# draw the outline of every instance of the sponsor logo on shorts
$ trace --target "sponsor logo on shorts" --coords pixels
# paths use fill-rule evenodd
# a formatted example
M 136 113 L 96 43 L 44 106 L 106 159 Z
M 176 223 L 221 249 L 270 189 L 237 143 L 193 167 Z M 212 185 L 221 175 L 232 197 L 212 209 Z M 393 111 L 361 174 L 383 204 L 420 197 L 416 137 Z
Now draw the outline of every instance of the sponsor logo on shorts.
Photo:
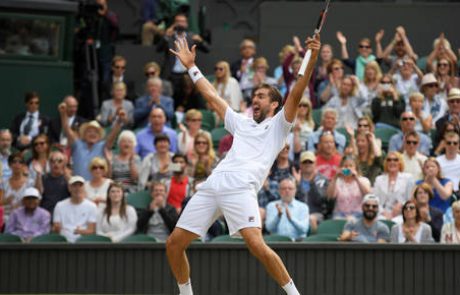
M 255 217 L 254 216 L 250 216 L 248 219 L 249 222 L 255 222 Z

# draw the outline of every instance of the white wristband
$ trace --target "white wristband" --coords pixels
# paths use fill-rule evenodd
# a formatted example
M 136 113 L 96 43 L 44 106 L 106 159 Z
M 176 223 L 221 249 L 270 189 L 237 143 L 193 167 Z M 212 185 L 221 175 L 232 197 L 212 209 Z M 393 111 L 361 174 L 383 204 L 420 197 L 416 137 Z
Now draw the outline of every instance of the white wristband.
M 204 77 L 200 70 L 199 70 L 197 66 L 194 66 L 188 70 L 188 73 L 194 84 L 200 79 Z

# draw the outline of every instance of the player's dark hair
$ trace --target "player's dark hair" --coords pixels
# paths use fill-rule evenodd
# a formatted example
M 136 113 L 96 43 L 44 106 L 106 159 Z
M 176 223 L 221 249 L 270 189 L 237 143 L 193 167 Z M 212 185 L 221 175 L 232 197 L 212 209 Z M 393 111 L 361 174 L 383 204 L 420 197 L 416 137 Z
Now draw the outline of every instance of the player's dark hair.
M 270 102 L 278 102 L 278 107 L 275 109 L 274 114 L 278 113 L 281 109 L 283 105 L 283 98 L 279 90 L 275 87 L 265 83 L 262 83 L 253 89 L 251 97 L 253 97 L 256 91 L 260 89 L 268 89 L 269 91 Z

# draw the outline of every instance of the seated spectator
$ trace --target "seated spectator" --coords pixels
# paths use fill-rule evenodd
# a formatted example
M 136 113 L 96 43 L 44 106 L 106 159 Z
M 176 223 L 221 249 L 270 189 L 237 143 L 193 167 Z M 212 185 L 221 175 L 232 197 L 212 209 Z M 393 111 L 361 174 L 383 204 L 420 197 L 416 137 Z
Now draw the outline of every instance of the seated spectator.
M 369 180 L 361 175 L 356 160 L 351 157 L 344 157 L 340 164 L 340 170 L 335 175 L 330 182 L 327 190 L 327 194 L 330 199 L 335 199 L 335 206 L 333 216 L 336 219 L 356 219 L 362 216 L 362 212 L 360 207 L 363 197 L 370 192 L 371 188 Z
M 400 214 L 402 205 L 404 203 L 410 198 L 411 192 L 415 184 L 413 177 L 409 174 L 404 172 L 404 161 L 401 154 L 397 152 L 389 152 L 384 162 L 384 174 L 377 177 L 374 185 L 373 192 L 379 199 L 383 217 L 387 219 L 391 219 Z
M 317 146 L 319 142 L 319 139 L 322 134 L 330 131 L 333 135 L 336 147 L 339 153 L 343 153 L 346 143 L 346 137 L 340 133 L 335 130 L 337 121 L 337 117 L 338 115 L 336 110 L 328 108 L 322 109 L 321 124 L 317 131 L 313 132 L 308 138 L 307 144 L 307 150 L 315 152 Z
M 181 130 L 178 135 L 178 151 L 190 158 L 194 149 L 194 139 L 196 135 L 200 132 L 204 132 L 209 133 L 201 129 L 202 125 L 202 120 L 203 116 L 201 112 L 195 109 L 191 109 L 186 112 L 185 116 L 185 120 L 186 126 L 179 124 L 179 129 Z
M 195 136 L 194 143 L 194 149 L 192 154 L 189 158 L 189 165 L 187 174 L 191 176 L 196 179 L 206 178 L 210 175 L 212 171 L 216 166 L 219 160 L 215 153 L 212 141 L 209 133 L 204 132 L 200 132 Z
M 399 129 L 399 120 L 400 116 L 404 111 L 406 107 L 406 104 L 404 100 L 399 94 L 394 86 L 393 80 L 390 75 L 384 75 L 381 80 L 378 88 L 377 89 L 377 95 L 372 101 L 371 107 L 373 120 L 376 126 L 376 128 L 380 128 L 384 127 L 389 128 Z
M 420 144 L 420 137 L 418 133 L 414 131 L 410 131 L 404 135 L 403 150 L 402 156 L 404 161 L 404 172 L 411 174 L 414 180 L 418 180 L 423 178 L 423 174 L 422 167 L 428 157 L 417 151 Z
M 111 69 L 112 77 L 102 83 L 101 88 L 101 101 L 108 100 L 113 95 L 114 85 L 116 83 L 122 83 L 125 85 L 124 90 L 126 99 L 130 101 L 134 100 L 136 95 L 135 90 L 135 82 L 131 80 L 127 79 L 125 75 L 127 62 L 123 56 L 117 55 L 112 58 Z
M 272 86 L 276 86 L 277 82 L 275 78 L 267 76 L 267 74 L 269 67 L 267 60 L 263 57 L 258 57 L 253 62 L 252 66 L 253 76 L 246 76 L 240 80 L 240 86 L 243 93 L 243 96 L 246 101 L 250 100 L 253 89 L 262 84 L 268 84 Z
M 48 136 L 45 134 L 40 134 L 32 139 L 32 157 L 30 160 L 28 167 L 29 174 L 29 178 L 33 181 L 35 181 L 37 177 L 37 174 L 44 174 L 50 172 L 50 167 L 48 161 L 51 150 L 51 145 Z
M 312 106 L 310 101 L 307 97 L 303 97 L 300 102 L 294 129 L 294 141 L 298 141 L 299 146 L 302 151 L 306 149 L 305 143 L 308 141 L 308 137 L 312 134 L 315 128 L 315 125 L 312 114 Z M 296 132 L 298 130 L 298 139 L 295 138 Z M 298 143 L 294 143 L 295 146 Z
M 423 72 L 422 72 L 411 58 L 405 58 L 397 63 L 395 65 L 388 73 L 393 75 L 392 77 L 395 82 L 395 87 L 399 94 L 403 97 L 406 104 L 406 110 L 408 110 L 409 101 L 409 97 L 411 93 L 419 91 L 419 84 L 423 76 Z
M 409 95 L 409 105 L 412 112 L 415 115 L 416 119 L 415 127 L 415 131 L 424 133 L 429 134 L 432 127 L 432 114 L 424 112 L 423 108 L 424 102 L 424 95 L 419 92 L 414 92 Z
M 246 79 L 248 75 L 252 74 L 252 66 L 254 59 L 256 55 L 256 45 L 254 41 L 250 39 L 243 39 L 240 45 L 240 58 L 231 64 L 231 72 L 233 77 L 240 81 Z
M 341 154 L 337 151 L 335 146 L 334 137 L 331 132 L 326 131 L 320 136 L 317 150 L 316 157 L 317 170 L 326 177 L 330 180 L 333 178 L 339 169 L 341 158 Z
M 394 67 L 396 63 L 405 58 L 410 58 L 413 60 L 417 60 L 418 58 L 417 54 L 415 54 L 405 30 L 403 26 L 398 26 L 395 31 L 395 34 L 392 40 L 382 52 L 381 40 L 384 35 L 384 31 L 380 30 L 375 36 L 377 57 L 383 59 L 384 62 L 391 67 Z M 391 54 L 393 51 L 394 55 Z
M 168 136 L 164 134 L 158 134 L 154 140 L 155 149 L 156 151 L 149 154 L 143 159 L 139 175 L 139 190 L 143 190 L 149 186 L 150 181 L 160 181 L 165 180 L 170 178 L 172 174 L 170 167 L 172 157 L 174 154 L 170 150 L 170 140 Z
M 352 154 L 357 158 L 359 171 L 361 171 L 361 174 L 369 180 L 371 184 L 373 184 L 377 176 L 381 174 L 382 170 L 382 161 L 383 161 L 381 149 L 375 136 L 369 128 L 371 123 L 370 118 L 362 117 L 358 122 L 358 132 L 355 138 L 354 131 L 350 139 L 350 145 L 352 149 Z
M 216 89 L 220 97 L 224 99 L 233 110 L 238 111 L 240 110 L 241 103 L 243 102 L 243 97 L 241 89 L 239 84 L 237 80 L 231 76 L 230 65 L 225 61 L 220 61 L 216 63 L 214 68 L 215 74 L 215 79 L 213 83 L 214 88 Z
M 107 162 L 104 158 L 94 157 L 90 163 L 89 168 L 92 177 L 91 180 L 86 180 L 84 184 L 84 188 L 86 193 L 86 198 L 91 201 L 92 201 L 99 207 L 104 207 L 107 199 L 107 192 L 112 180 L 106 177 L 108 172 L 108 166 Z
M 22 206 L 14 210 L 11 214 L 5 229 L 5 233 L 6 233 L 18 236 L 25 242 L 29 242 L 34 237 L 49 233 L 50 229 L 50 213 L 47 211 L 39 207 L 41 196 L 37 189 L 31 187 L 25 190 L 22 197 Z
M 290 178 L 286 178 L 280 181 L 279 193 L 281 197 L 281 200 L 270 202 L 267 206 L 266 221 L 265 225 L 267 230 L 272 234 L 276 234 L 288 237 L 296 241 L 302 240 L 306 237 L 309 227 L 309 209 L 306 204 L 295 199 L 296 189 L 295 179 Z
M 61 123 L 64 131 L 68 139 L 68 143 L 72 150 L 73 175 L 80 175 L 87 180 L 91 179 L 89 164 L 94 157 L 103 157 L 104 153 L 104 149 L 111 149 L 116 138 L 122 126 L 122 122 L 126 116 L 126 114 L 122 109 L 119 113 L 119 120 L 116 120 L 109 134 L 105 140 L 104 137 L 104 130 L 97 121 L 93 121 L 82 124 L 79 131 L 79 137 L 70 127 L 66 110 L 67 106 L 64 102 L 59 105 L 59 110 L 61 117 Z
M 407 200 L 402 207 L 402 212 L 403 224 L 397 224 L 392 227 L 391 232 L 391 243 L 430 243 L 434 242 L 432 235 L 431 227 L 426 223 L 421 221 L 420 213 L 418 209 L 414 200 Z
M 453 183 L 449 179 L 442 176 L 442 170 L 439 162 L 434 158 L 429 157 L 425 162 L 424 160 L 423 169 L 423 177 L 415 183 L 418 184 L 425 183 L 431 186 L 433 192 L 433 196 L 430 200 L 430 206 L 439 209 L 443 214 L 449 208 L 452 200 L 453 187 Z
M 86 199 L 86 194 L 84 186 L 85 179 L 80 176 L 72 176 L 69 181 L 69 187 L 70 197 L 62 201 L 58 202 L 55 208 L 53 216 L 53 232 L 63 235 L 68 241 L 73 243 L 82 235 L 90 235 L 95 234 L 96 230 L 97 212 L 97 208 L 94 203 Z
M 327 66 L 327 79 L 323 80 L 319 85 L 317 90 L 318 94 L 321 104 L 327 103 L 331 98 L 331 97 L 335 96 L 339 94 L 339 88 L 342 80 L 344 76 L 344 66 L 342 62 L 338 59 L 333 59 Z
M 157 62 L 149 62 L 144 65 L 144 74 L 147 80 L 146 82 L 151 78 L 156 78 L 154 77 L 160 78 L 161 73 L 161 69 Z M 164 79 L 160 79 L 162 80 L 162 95 L 166 96 L 167 97 L 172 97 L 173 95 L 173 90 L 172 83 L 168 80 Z M 143 88 L 145 89 L 145 84 Z
M 444 125 L 448 122 L 454 123 L 454 129 L 458 132 L 460 132 L 460 119 L 459 121 L 460 113 L 460 88 L 452 88 L 449 92 L 447 99 L 448 109 L 446 113 L 438 120 L 437 120 L 435 125 L 436 127 L 435 129 L 439 131 L 442 130 Z M 442 135 L 437 132 L 435 142 L 438 143 L 443 139 Z
M 24 99 L 26 111 L 19 114 L 13 119 L 10 129 L 13 136 L 13 144 L 18 150 L 23 150 L 29 147 L 33 138 L 39 134 L 43 133 L 46 134 L 49 128 L 49 119 L 39 111 L 40 100 L 39 96 L 37 92 L 27 92 Z
M 441 130 L 436 130 L 436 136 L 435 140 L 440 140 L 433 143 L 433 145 L 435 148 L 433 152 L 435 156 L 439 156 L 445 152 L 446 143 L 445 142 L 444 137 L 446 133 L 452 132 L 456 133 L 460 135 L 460 125 L 456 127 L 456 123 L 452 120 L 453 121 L 446 121 L 444 125 L 441 128 Z
M 311 231 L 315 232 L 319 223 L 326 219 L 329 214 L 327 195 L 327 189 L 329 182 L 327 178 L 316 170 L 316 156 L 311 151 L 303 151 L 300 157 L 300 173 L 294 170 L 295 171 L 294 175 L 297 185 L 297 192 L 296 199 L 305 203 L 308 205 L 310 216 L 310 220 L 309 220 Z
M 134 122 L 137 127 L 145 127 L 149 120 L 149 116 L 153 109 L 160 107 L 164 110 L 168 122 L 170 123 L 174 115 L 174 103 L 172 98 L 162 94 L 162 80 L 157 77 L 147 79 L 146 88 L 146 94 L 140 97 L 135 100 L 134 117 Z
M 401 114 L 400 122 L 401 132 L 393 135 L 390 139 L 388 151 L 396 151 L 401 152 L 403 149 L 404 136 L 410 132 L 415 131 L 415 127 L 416 119 L 415 114 L 409 111 L 407 111 Z M 417 150 L 422 154 L 426 156 L 430 154 L 430 150 L 432 147 L 432 142 L 430 137 L 423 133 L 417 132 L 419 136 L 419 144 Z
M 293 162 L 289 160 L 289 146 L 287 143 L 284 148 L 280 151 L 271 168 L 269 175 L 269 180 L 272 182 L 278 183 L 283 179 L 290 177 L 292 177 L 292 172 L 294 168 L 294 164 Z
M 152 200 L 148 208 L 144 209 L 138 211 L 138 219 L 137 228 L 139 232 L 152 236 L 158 241 L 163 242 L 165 241 L 173 230 L 178 220 L 178 216 L 175 208 L 166 203 L 167 194 L 166 185 L 159 182 L 155 182 L 151 184 L 150 193 Z
M 456 72 L 456 63 L 449 59 L 450 58 L 442 57 L 437 59 L 436 66 L 434 73 L 439 83 L 439 96 L 447 97 L 449 92 L 451 88 L 456 87 L 458 88 L 460 85 L 459 77 L 457 77 Z
M 444 176 L 452 181 L 454 187 L 459 187 L 460 177 L 459 171 L 460 167 L 459 142 L 460 137 L 458 133 L 453 132 L 449 132 L 444 135 L 445 154 L 441 155 L 436 158 L 442 168 Z
M 120 183 L 111 183 L 107 192 L 107 202 L 105 207 L 99 208 L 97 215 L 96 234 L 108 237 L 114 242 L 119 242 L 136 232 L 137 216 L 135 209 L 131 205 L 126 204 L 126 200 L 123 185 Z
M 341 45 L 342 60 L 344 64 L 351 68 L 355 75 L 362 81 L 364 77 L 365 68 L 366 64 L 377 59 L 372 53 L 371 39 L 365 38 L 361 39 L 359 43 L 358 50 L 359 54 L 357 58 L 355 59 L 350 58 L 347 48 L 347 41 L 346 37 L 342 34 L 339 30 L 336 34 L 336 36 Z
M 34 182 L 29 178 L 25 175 L 24 171 L 27 169 L 22 155 L 19 151 L 10 155 L 8 159 L 8 164 L 11 169 L 12 173 L 11 175 L 2 185 L 3 194 L 2 203 L 4 211 L 4 223 L 7 224 L 9 216 L 12 211 L 20 206 L 23 194 L 26 189 L 33 186 Z
M 3 129 L 1 130 L 0 131 L 0 160 L 1 168 L 3 169 L 0 170 L 2 178 L 0 178 L 0 180 L 4 180 L 1 182 L 4 182 L 8 180 L 12 173 L 11 168 L 10 168 L 8 163 L 8 159 L 12 152 L 12 144 L 13 140 L 11 132 L 7 129 Z
M 121 120 L 125 127 L 129 127 L 133 126 L 134 120 L 133 116 L 134 110 L 133 105 L 131 101 L 125 99 L 126 93 L 126 84 L 123 82 L 114 82 L 112 86 L 112 99 L 106 100 L 103 102 L 100 113 L 98 119 L 103 126 L 110 126 L 119 119 L 119 113 L 122 109 L 127 115 Z
M 167 191 L 168 192 L 167 203 L 176 208 L 178 215 L 182 208 L 182 204 L 184 199 L 191 194 L 193 179 L 185 173 L 188 163 L 187 156 L 180 154 L 175 154 L 172 158 L 172 166 L 171 164 L 172 177 L 166 181 Z
M 443 116 L 446 112 L 448 108 L 445 98 L 447 95 L 444 96 L 439 94 L 439 84 L 434 74 L 428 73 L 423 76 L 421 83 L 420 90 L 424 97 L 423 108 L 423 112 L 427 115 L 431 115 L 432 119 L 432 124 L 431 128 L 435 125 L 436 121 Z
M 66 169 L 67 162 L 67 157 L 61 151 L 53 151 L 50 155 L 49 160 L 50 172 L 41 175 L 37 180 L 36 188 L 40 191 L 42 196 L 40 206 L 45 209 L 52 215 L 55 207 L 58 202 L 68 198 L 69 194 L 68 187 L 68 181 L 70 178 L 70 171 Z
M 341 241 L 350 241 L 368 243 L 384 243 L 389 241 L 389 231 L 388 227 L 377 219 L 379 212 L 379 198 L 372 194 L 368 194 L 363 198 L 362 205 L 362 218 L 355 220 L 351 220 L 346 223 L 343 231 L 339 239 Z
M 378 96 L 378 89 L 383 75 L 381 69 L 379 65 L 376 61 L 371 61 L 366 64 L 364 71 L 364 76 L 363 80 L 359 84 L 359 93 L 358 97 L 359 97 L 363 100 L 362 109 L 363 113 L 367 115 L 371 115 L 371 105 L 374 98 Z
M 155 152 L 156 150 L 154 143 L 155 138 L 160 134 L 165 135 L 169 138 L 170 147 L 170 151 L 174 153 L 177 152 L 177 136 L 175 131 L 169 127 L 165 126 L 166 120 L 166 116 L 164 110 L 161 108 L 154 108 L 150 113 L 150 124 L 137 133 L 136 140 L 137 138 L 136 152 L 142 159 L 150 153 Z
M 441 243 L 450 244 L 460 244 L 460 234 L 459 236 L 460 228 L 460 201 L 457 201 L 452 204 L 452 210 L 454 218 L 454 221 L 450 223 L 445 223 L 442 228 L 441 235 Z
M 141 166 L 141 159 L 135 152 L 135 148 L 137 144 L 136 136 L 131 130 L 123 130 L 118 137 L 118 154 L 112 155 L 112 152 L 106 152 L 106 156 L 110 167 L 110 178 L 115 182 L 123 183 L 123 187 L 126 193 L 132 193 L 137 191 L 138 187 L 138 179 Z
M 443 212 L 437 208 L 432 206 L 429 204 L 433 198 L 433 193 L 432 188 L 428 183 L 423 183 L 416 186 L 414 191 L 413 196 L 419 211 L 420 215 L 422 221 L 426 223 L 431 227 L 433 239 L 437 242 L 441 241 L 440 240 L 441 231 L 443 224 Z

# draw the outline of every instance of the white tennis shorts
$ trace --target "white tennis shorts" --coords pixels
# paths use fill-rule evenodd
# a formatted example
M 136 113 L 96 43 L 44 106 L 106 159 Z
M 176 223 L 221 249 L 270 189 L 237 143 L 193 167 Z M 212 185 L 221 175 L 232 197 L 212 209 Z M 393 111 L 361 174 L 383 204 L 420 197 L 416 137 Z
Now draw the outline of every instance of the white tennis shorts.
M 197 192 L 188 203 L 181 215 L 176 226 L 204 237 L 212 224 L 219 216 L 223 214 L 227 222 L 231 236 L 240 236 L 239 231 L 244 228 L 253 227 L 261 228 L 261 221 L 257 199 L 257 195 L 256 190 L 253 184 L 249 183 L 246 177 L 240 173 L 221 173 L 213 173 L 199 188 Z

